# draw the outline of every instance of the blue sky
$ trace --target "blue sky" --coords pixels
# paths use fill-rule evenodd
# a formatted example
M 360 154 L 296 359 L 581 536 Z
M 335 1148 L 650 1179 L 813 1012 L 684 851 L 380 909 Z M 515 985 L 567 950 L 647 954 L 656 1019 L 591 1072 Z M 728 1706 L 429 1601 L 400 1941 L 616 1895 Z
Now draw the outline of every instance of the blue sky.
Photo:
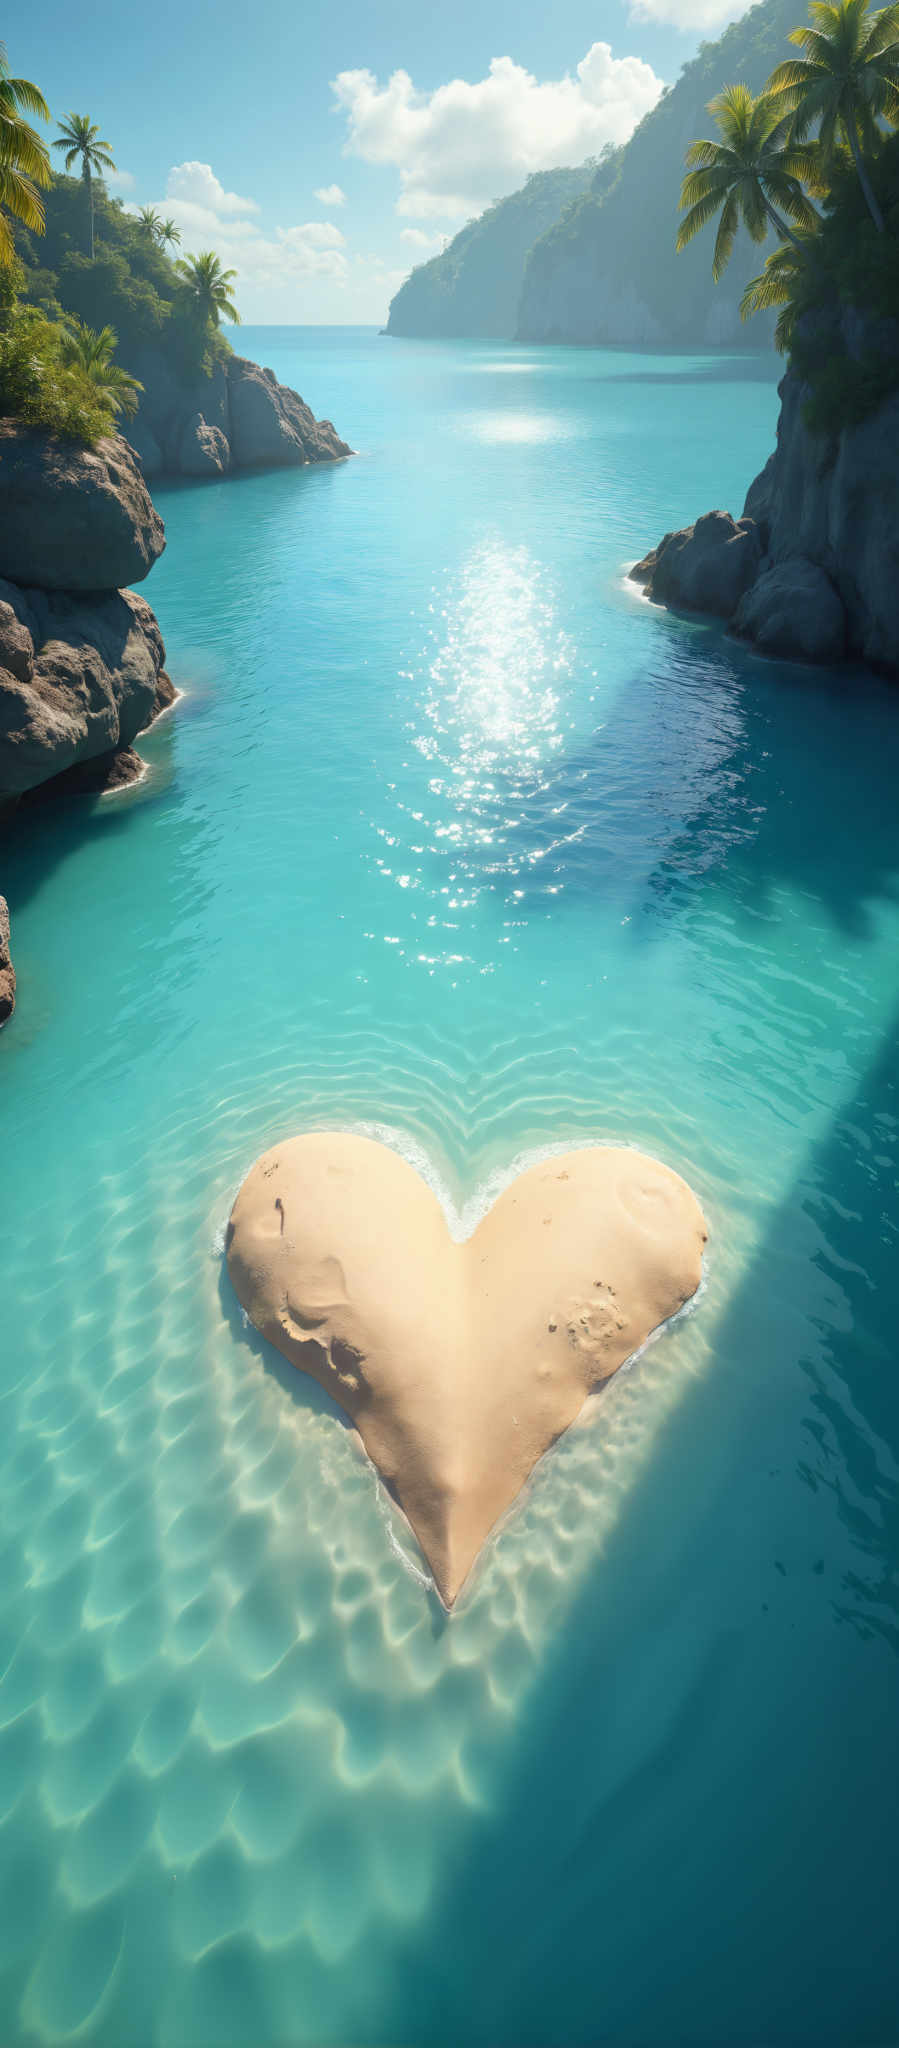
M 220 0 L 214 9 L 172 3 L 113 12 L 97 0 L 46 0 L 40 9 L 21 10 L 6 32 L 11 69 L 37 81 L 56 116 L 74 108 L 99 122 L 123 176 L 117 187 L 126 203 L 161 205 L 180 222 L 185 249 L 213 247 L 238 270 L 237 300 L 246 321 L 381 321 L 401 277 L 489 201 L 519 186 L 529 170 L 582 161 L 608 141 L 622 141 L 702 41 L 742 11 L 741 0 L 572 0 L 524 7 L 509 0 L 458 0 L 444 8 L 409 0 L 336 0 L 313 6 L 282 0 Z

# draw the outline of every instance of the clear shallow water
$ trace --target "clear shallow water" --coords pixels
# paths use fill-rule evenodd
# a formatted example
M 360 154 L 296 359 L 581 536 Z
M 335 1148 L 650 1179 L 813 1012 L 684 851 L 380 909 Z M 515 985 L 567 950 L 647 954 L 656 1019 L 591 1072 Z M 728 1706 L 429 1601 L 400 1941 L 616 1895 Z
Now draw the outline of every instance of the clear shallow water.
M 336 469 L 159 492 L 170 548 L 147 584 L 185 701 L 141 746 L 151 773 L 138 792 L 33 822 L 5 854 L 21 1006 L 0 1044 L 4 1106 L 0 1491 L 0 2006 L 3 2044 L 446 2044 L 894 2043 L 899 2034 L 895 1923 L 899 1391 L 895 1376 L 898 701 L 880 682 L 767 667 L 713 631 L 659 614 L 624 588 L 621 569 L 667 528 L 713 503 L 737 503 L 771 445 L 777 398 L 768 363 L 391 343 L 366 333 L 245 332 L 244 345 L 334 419 L 361 455 Z M 713 1226 L 701 1305 L 622 1376 L 542 1467 L 449 1622 L 417 1572 L 414 1548 L 329 1405 L 242 1328 L 221 1270 L 221 1233 L 232 1193 L 253 1156 L 281 1134 L 324 1122 L 384 1129 L 433 1175 L 460 1230 L 518 1160 L 550 1143 L 615 1139 L 648 1147 L 692 1180 Z

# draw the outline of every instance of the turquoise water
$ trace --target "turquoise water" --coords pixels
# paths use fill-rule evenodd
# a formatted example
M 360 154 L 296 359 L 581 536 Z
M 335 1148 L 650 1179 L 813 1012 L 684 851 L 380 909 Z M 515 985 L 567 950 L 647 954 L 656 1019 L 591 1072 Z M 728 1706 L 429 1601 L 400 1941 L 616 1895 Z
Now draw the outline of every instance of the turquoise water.
M 269 331 L 243 342 L 350 437 L 359 459 L 334 468 L 159 492 L 170 546 L 147 584 L 185 700 L 143 743 L 149 776 L 135 792 L 31 819 L 4 854 L 21 1003 L 0 1044 L 4 1098 L 0 1536 L 0 2036 L 5 2048 L 74 2041 L 120 2048 L 219 2048 L 219 2044 L 553 2044 L 895 2044 L 899 2031 L 895 1922 L 899 1399 L 895 1362 L 899 878 L 897 697 L 881 681 L 767 666 L 716 631 L 653 611 L 621 573 L 666 528 L 741 493 L 768 453 L 777 413 L 769 362 L 391 343 L 367 332 Z M 520 1161 L 550 1144 L 609 1139 L 643 1145 L 685 1174 L 704 1201 L 712 1232 L 700 1305 L 622 1375 L 544 1464 L 448 1620 L 423 1578 L 413 1543 L 327 1401 L 243 1329 L 222 1270 L 222 1228 L 250 1161 L 280 1135 L 327 1122 L 379 1130 L 431 1175 L 460 1231 Z

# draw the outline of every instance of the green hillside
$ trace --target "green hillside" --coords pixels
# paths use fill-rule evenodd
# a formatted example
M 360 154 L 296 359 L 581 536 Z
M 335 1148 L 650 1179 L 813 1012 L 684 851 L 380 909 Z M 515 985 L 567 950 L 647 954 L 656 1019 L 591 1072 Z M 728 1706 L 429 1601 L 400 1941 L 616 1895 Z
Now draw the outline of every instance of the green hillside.
M 566 207 L 588 190 L 595 173 L 600 179 L 608 173 L 608 164 L 534 173 L 521 190 L 496 203 L 477 219 L 467 224 L 441 253 L 413 271 L 391 302 L 387 331 L 390 335 L 509 338 L 515 330 L 526 258 L 536 240 L 555 224 Z
M 190 293 L 171 259 L 140 227 L 117 199 L 110 199 L 100 179 L 94 178 L 95 257 L 86 254 L 86 192 L 81 179 L 56 175 L 43 196 L 46 220 L 44 235 L 37 236 L 16 223 L 14 238 L 21 269 L 21 299 L 53 317 L 63 313 L 76 315 L 96 330 L 110 324 L 117 334 L 119 360 L 127 367 L 148 346 L 158 346 L 175 374 L 193 375 L 230 352 L 227 340 L 217 329 L 198 323 Z
M 768 321 L 756 320 L 748 330 L 740 323 L 739 302 L 744 285 L 760 269 L 764 254 L 743 235 L 723 284 L 713 284 L 708 240 L 703 236 L 680 256 L 675 248 L 685 149 L 694 138 L 709 133 L 713 125 L 706 106 L 726 83 L 742 82 L 758 92 L 776 64 L 788 54 L 787 34 L 806 14 L 802 0 L 763 0 L 714 43 L 707 43 L 641 124 L 618 157 L 614 182 L 598 180 L 533 247 L 527 260 L 516 331 L 521 340 L 674 345 L 759 344 L 770 329 Z

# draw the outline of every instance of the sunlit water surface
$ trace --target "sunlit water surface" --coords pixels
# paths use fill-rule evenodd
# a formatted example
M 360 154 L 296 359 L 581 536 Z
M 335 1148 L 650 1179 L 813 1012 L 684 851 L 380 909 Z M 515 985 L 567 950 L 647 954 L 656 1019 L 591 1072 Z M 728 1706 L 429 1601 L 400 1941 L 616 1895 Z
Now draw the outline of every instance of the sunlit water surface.
M 269 331 L 243 344 L 339 424 L 359 458 L 334 468 L 159 491 L 170 545 L 147 584 L 185 701 L 142 745 L 150 776 L 135 793 L 28 820 L 5 853 L 21 1005 L 3 1040 L 2 1431 L 0 1435 L 0 2007 L 4 2048 L 75 2041 L 115 2048 L 219 2048 L 219 2044 L 652 2044 L 893 2044 L 899 2037 L 896 1954 L 897 1508 L 896 1242 L 899 700 L 878 680 L 767 666 L 713 630 L 656 612 L 625 587 L 622 568 L 671 525 L 741 495 L 773 441 L 776 372 L 770 362 L 394 343 L 364 332 Z M 706 1289 L 697 1309 L 623 1374 L 541 1468 L 447 1620 L 404 1528 L 329 1403 L 243 1329 L 222 1270 L 222 1226 L 244 1169 L 280 1135 L 328 1124 L 380 1131 L 431 1175 L 460 1230 L 518 1162 L 552 1144 L 611 1140 L 644 1146 L 688 1176 L 711 1220 Z

